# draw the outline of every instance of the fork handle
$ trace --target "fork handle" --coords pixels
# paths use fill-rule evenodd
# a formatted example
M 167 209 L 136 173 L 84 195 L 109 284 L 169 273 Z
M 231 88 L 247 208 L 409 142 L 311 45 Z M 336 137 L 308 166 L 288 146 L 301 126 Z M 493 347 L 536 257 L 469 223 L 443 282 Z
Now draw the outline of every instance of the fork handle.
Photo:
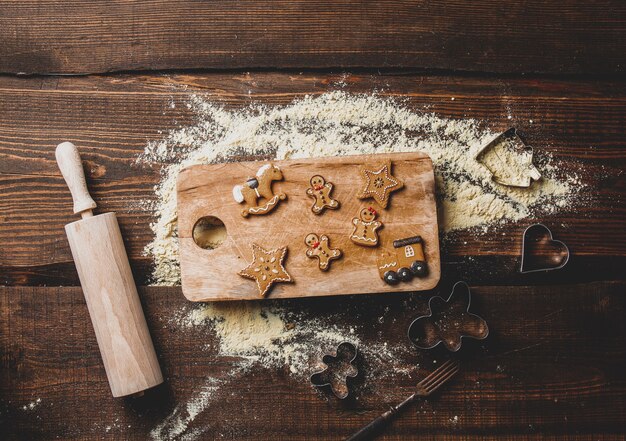
M 375 419 L 345 440 L 348 441 L 363 441 L 370 440 L 381 432 L 400 410 L 413 401 L 417 395 L 415 394 L 410 397 L 398 405 L 393 407 L 388 411 L 384 413 Z
M 382 429 L 386 427 L 388 423 L 392 418 L 395 413 L 393 410 L 389 410 L 375 419 L 348 438 L 346 441 L 360 441 L 371 440 L 373 436 L 377 434 L 382 431 Z

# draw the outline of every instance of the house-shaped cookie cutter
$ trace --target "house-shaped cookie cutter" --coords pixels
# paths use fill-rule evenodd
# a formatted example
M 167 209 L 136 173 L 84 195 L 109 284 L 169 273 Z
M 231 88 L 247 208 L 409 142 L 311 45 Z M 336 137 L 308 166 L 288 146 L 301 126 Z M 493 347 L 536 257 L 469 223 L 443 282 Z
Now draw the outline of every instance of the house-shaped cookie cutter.
M 533 151 L 531 147 L 525 145 L 519 136 L 518 136 L 516 128 L 512 127 L 493 138 L 476 153 L 475 159 L 487 168 L 491 172 L 493 181 L 506 186 L 526 188 L 530 186 L 533 180 L 538 180 L 542 177 L 538 170 L 533 164 Z M 495 146 L 508 142 L 512 149 L 518 153 L 518 160 L 513 163 L 509 162 L 498 154 Z M 494 157 L 496 164 L 493 161 L 488 164 L 484 159 L 489 154 Z

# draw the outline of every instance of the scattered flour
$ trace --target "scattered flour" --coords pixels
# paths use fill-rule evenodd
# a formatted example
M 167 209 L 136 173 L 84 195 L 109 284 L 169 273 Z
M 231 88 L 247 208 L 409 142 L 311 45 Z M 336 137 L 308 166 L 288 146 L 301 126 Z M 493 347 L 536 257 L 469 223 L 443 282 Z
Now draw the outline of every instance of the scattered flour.
M 338 90 L 315 97 L 307 96 L 284 106 L 253 105 L 241 110 L 229 110 L 200 96 L 192 96 L 188 105 L 197 115 L 194 125 L 170 132 L 161 141 L 150 143 L 137 162 L 162 165 L 162 180 L 155 188 L 157 199 L 149 208 L 154 210 L 156 222 L 151 226 L 156 238 L 145 249 L 155 260 L 154 283 L 158 285 L 175 285 L 181 283 L 176 228 L 176 180 L 180 170 L 190 165 L 228 161 L 251 155 L 280 159 L 407 151 L 424 151 L 433 159 L 438 190 L 441 228 L 443 234 L 461 229 L 474 228 L 478 233 L 500 223 L 516 221 L 530 216 L 549 213 L 571 205 L 579 183 L 576 174 L 561 175 L 560 165 L 553 159 L 536 151 L 537 165 L 544 178 L 524 191 L 497 185 L 486 168 L 474 160 L 475 152 L 495 134 L 472 119 L 453 120 L 411 109 L 399 101 L 374 95 L 353 95 Z M 219 391 L 231 379 L 245 374 L 252 365 L 273 368 L 288 367 L 290 375 L 301 379 L 309 376 L 316 367 L 317 352 L 328 349 L 345 340 L 360 345 L 359 327 L 344 325 L 346 316 L 324 314 L 323 318 L 310 316 L 293 306 L 275 306 L 273 302 L 199 303 L 180 311 L 172 320 L 174 325 L 190 332 L 207 329 L 218 337 L 218 355 L 240 357 L 228 378 L 209 378 L 198 392 L 181 405 L 150 433 L 153 439 L 196 439 L 209 428 L 192 428 L 191 424 L 198 414 L 210 407 Z M 396 341 L 393 346 L 383 342 L 358 348 L 368 362 L 370 380 L 397 375 L 410 375 L 415 369 L 415 362 L 399 363 L 402 358 L 412 359 L 404 342 Z M 378 320 L 382 326 L 388 307 Z
M 385 342 L 362 346 L 358 327 L 338 324 L 347 322 L 348 313 L 325 313 L 323 319 L 289 307 L 268 306 L 259 302 L 194 303 L 173 315 L 168 324 L 189 332 L 209 332 L 215 334 L 219 340 L 217 355 L 227 357 L 233 364 L 229 372 L 221 378 L 209 377 L 197 391 L 152 430 L 150 434 L 153 440 L 192 440 L 201 438 L 202 434 L 212 428 L 211 424 L 194 428 L 194 421 L 199 414 L 220 403 L 224 396 L 219 393 L 230 382 L 256 371 L 261 367 L 274 370 L 286 367 L 293 378 L 305 384 L 312 373 L 324 366 L 319 363 L 323 353 L 331 350 L 344 341 L 349 341 L 358 347 L 364 361 L 360 368 L 368 378 L 378 381 L 388 378 L 410 377 L 420 368 L 413 351 L 402 342 L 398 342 L 393 346 Z M 364 388 L 356 394 L 381 395 L 379 390 Z M 386 307 L 380 318 L 388 318 L 390 310 Z M 210 355 L 215 353 L 211 347 L 203 348 Z
M 22 410 L 27 411 L 31 411 L 38 407 L 41 403 L 42 402 L 41 398 L 37 398 L 37 399 L 23 406 L 22 405 Z
M 341 326 L 335 323 L 345 323 L 345 317 L 340 314 L 326 313 L 323 318 L 308 316 L 305 312 L 295 311 L 291 308 L 263 305 L 258 302 L 223 302 L 219 303 L 203 303 L 193 306 L 191 310 L 181 312 L 172 319 L 173 324 L 184 328 L 196 328 L 207 325 L 219 338 L 218 355 L 240 357 L 247 362 L 254 362 L 266 367 L 277 368 L 288 366 L 290 374 L 299 379 L 303 379 L 311 375 L 311 367 L 319 360 L 322 350 L 329 350 L 346 340 L 358 346 L 361 342 L 355 327 Z M 386 371 L 389 363 L 400 358 L 406 348 L 404 344 L 396 348 L 387 347 L 387 343 L 359 348 L 364 353 L 370 353 L 373 370 Z
M 194 421 L 198 414 L 202 412 L 215 400 L 215 396 L 223 385 L 243 372 L 250 366 L 250 363 L 242 363 L 230 372 L 228 378 L 221 379 L 209 378 L 197 393 L 183 405 L 177 406 L 171 414 L 167 417 L 150 432 L 152 439 L 160 440 L 183 439 L 195 439 L 204 432 L 207 428 L 188 431 L 189 425 Z
M 397 100 L 371 95 L 353 95 L 338 90 L 315 97 L 307 96 L 285 106 L 253 105 L 242 110 L 228 110 L 199 96 L 192 96 L 188 105 L 198 115 L 195 124 L 169 133 L 160 141 L 150 143 L 138 159 L 139 163 L 158 163 L 164 166 L 162 182 L 155 188 L 157 197 L 153 207 L 157 220 L 152 226 L 155 237 L 146 249 L 155 259 L 154 283 L 158 285 L 173 285 L 181 283 L 176 232 L 176 180 L 180 169 L 191 165 L 235 160 L 246 154 L 281 159 L 408 151 L 423 151 L 430 155 L 434 163 L 440 203 L 440 224 L 443 232 L 476 227 L 486 227 L 505 222 L 516 221 L 533 215 L 550 213 L 570 204 L 578 186 L 578 177 L 574 174 L 559 176 L 560 168 L 551 157 L 541 155 L 538 166 L 544 178 L 527 189 L 514 189 L 492 182 L 490 171 L 474 159 L 475 153 L 495 134 L 472 119 L 450 119 L 411 109 Z

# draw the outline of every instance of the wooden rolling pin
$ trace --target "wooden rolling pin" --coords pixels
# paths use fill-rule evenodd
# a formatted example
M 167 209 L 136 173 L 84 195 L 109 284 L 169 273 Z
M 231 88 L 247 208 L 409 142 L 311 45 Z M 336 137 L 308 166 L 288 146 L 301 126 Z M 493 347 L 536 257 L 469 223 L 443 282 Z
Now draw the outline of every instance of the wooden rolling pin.
M 93 216 L 92 210 L 97 206 L 88 191 L 80 157 L 76 146 L 69 142 L 58 144 L 56 151 L 57 162 L 73 197 L 75 214 L 81 213 L 82 219 L 65 226 L 71 250 L 77 269 L 113 396 L 120 397 L 135 394 L 162 383 L 163 379 L 131 271 L 115 213 L 106 213 Z

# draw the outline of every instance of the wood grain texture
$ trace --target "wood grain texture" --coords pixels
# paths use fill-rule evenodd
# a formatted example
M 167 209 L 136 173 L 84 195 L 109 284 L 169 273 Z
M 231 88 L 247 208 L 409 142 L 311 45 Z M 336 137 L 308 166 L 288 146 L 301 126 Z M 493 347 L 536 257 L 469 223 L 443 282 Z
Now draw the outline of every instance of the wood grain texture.
M 495 0 L 430 2 L 422 0 L 361 1 L 251 0 L 186 1 L 171 2 L 163 0 L 116 2 L 11 0 L 2 2 L 0 9 L 0 71 L 15 73 L 88 73 L 135 70 L 206 68 L 314 68 L 345 67 L 388 68 L 393 67 L 517 73 L 521 72 L 614 74 L 623 73 L 626 65 L 625 30 L 626 4 L 618 0 L 585 1 L 567 0 L 556 2 L 514 0 L 505 2 Z
M 120 397 L 131 395 L 145 390 L 162 383 L 163 379 L 152 341 L 146 323 L 115 214 L 110 213 L 91 216 L 66 225 L 66 232 L 94 329 L 113 396 Z
M 144 284 L 149 280 L 151 260 L 141 253 L 153 236 L 148 227 L 153 217 L 141 202 L 154 200 L 153 185 L 159 181 L 159 163 L 151 167 L 133 163 L 147 142 L 163 138 L 160 132 L 191 124 L 195 115 L 185 106 L 193 92 L 203 94 L 231 109 L 245 106 L 253 100 L 270 105 L 286 104 L 306 94 L 318 94 L 341 87 L 348 92 L 370 92 L 377 89 L 381 95 L 404 99 L 410 108 L 454 118 L 475 118 L 494 130 L 503 130 L 512 125 L 519 128 L 526 142 L 535 148 L 536 155 L 550 154 L 565 162 L 565 167 L 582 174 L 581 201 L 560 214 L 537 219 L 551 226 L 556 237 L 569 245 L 573 256 L 566 270 L 546 279 L 541 276 L 521 277 L 515 273 L 523 229 L 535 219 L 503 226 L 493 235 L 476 235 L 468 231 L 444 237 L 443 246 L 443 277 L 462 278 L 474 283 L 523 284 L 560 280 L 566 282 L 621 278 L 626 260 L 626 209 L 623 204 L 626 194 L 626 148 L 623 122 L 626 116 L 626 86 L 623 82 L 566 80 L 492 79 L 403 75 L 352 75 L 268 73 L 242 74 L 225 73 L 202 75 L 130 75 L 76 78 L 0 78 L 0 283 L 14 285 L 78 285 L 78 280 L 62 226 L 75 219 L 68 210 L 72 201 L 54 160 L 54 147 L 65 138 L 80 145 L 91 192 L 102 212 L 116 211 L 137 283 Z
M 311 388 L 305 378 L 292 377 L 286 369 L 267 369 L 258 365 L 247 373 L 228 378 L 238 360 L 217 354 L 215 337 L 209 326 L 185 327 L 171 317 L 197 307 L 184 300 L 180 288 L 144 288 L 139 291 L 167 382 L 137 401 L 112 399 L 80 288 L 0 288 L 0 424 L 4 439 L 143 439 L 177 407 L 198 396 L 210 378 L 227 380 L 215 393 L 215 399 L 189 426 L 187 432 L 204 429 L 201 439 L 254 440 L 340 440 L 410 394 L 424 371 L 414 372 L 415 363 L 427 370 L 446 353 L 412 350 L 404 334 L 412 319 L 424 312 L 429 295 L 404 293 L 392 297 L 368 296 L 302 299 L 279 302 L 290 310 L 324 318 L 330 310 L 342 314 L 342 326 L 355 328 L 363 346 L 383 342 L 408 349 L 397 362 L 411 374 L 387 377 L 370 369 L 367 356 L 360 361 L 364 380 L 355 390 L 357 400 L 340 402 Z M 423 439 L 430 440 L 623 440 L 626 427 L 626 329 L 623 318 L 626 302 L 624 282 L 535 287 L 473 287 L 473 309 L 487 319 L 492 334 L 478 345 L 467 341 L 461 350 L 463 369 L 457 378 L 431 399 L 414 406 L 392 425 L 383 440 Z M 41 401 L 34 410 L 22 408 L 41 397 Z M 449 294 L 450 284 L 445 283 L 440 294 Z
M 420 153 L 398 153 L 366 156 L 357 155 L 340 158 L 307 159 L 270 162 L 281 169 L 284 179 L 273 184 L 273 194 L 284 193 L 288 196 L 269 214 L 244 218 L 240 215 L 244 207 L 233 200 L 233 187 L 244 183 L 247 177 L 254 175 L 265 162 L 244 162 L 190 167 L 180 172 L 177 192 L 182 281 L 183 292 L 190 301 L 226 300 L 258 300 L 259 294 L 255 282 L 236 275 L 252 260 L 251 244 L 255 243 L 267 250 L 288 247 L 285 266 L 294 283 L 275 284 L 268 296 L 272 298 L 282 298 L 427 290 L 436 287 L 440 276 L 440 260 L 434 176 L 432 162 L 427 155 Z M 430 271 L 428 276 L 395 286 L 387 285 L 378 275 L 377 258 L 382 249 L 390 249 L 392 241 L 417 235 L 423 236 Z M 366 165 L 375 170 L 389 159 L 392 164 L 391 174 L 404 182 L 404 188 L 391 194 L 391 202 L 384 210 L 373 201 L 357 199 L 356 195 L 363 187 L 358 167 Z M 383 225 L 379 233 L 378 247 L 364 247 L 353 243 L 349 238 L 354 229 L 352 221 L 367 206 L 374 206 Z M 310 233 L 329 236 L 332 247 L 342 250 L 344 256 L 334 263 L 328 272 L 321 273 L 317 261 L 306 257 L 305 237 Z M 318 173 L 334 184 L 333 195 L 341 204 L 339 208 L 316 216 L 311 210 L 312 199 L 306 195 L 310 179 Z M 206 250 L 197 246 L 192 236 L 194 226 L 199 219 L 206 216 L 218 217 L 225 224 L 227 237 L 217 249 Z

